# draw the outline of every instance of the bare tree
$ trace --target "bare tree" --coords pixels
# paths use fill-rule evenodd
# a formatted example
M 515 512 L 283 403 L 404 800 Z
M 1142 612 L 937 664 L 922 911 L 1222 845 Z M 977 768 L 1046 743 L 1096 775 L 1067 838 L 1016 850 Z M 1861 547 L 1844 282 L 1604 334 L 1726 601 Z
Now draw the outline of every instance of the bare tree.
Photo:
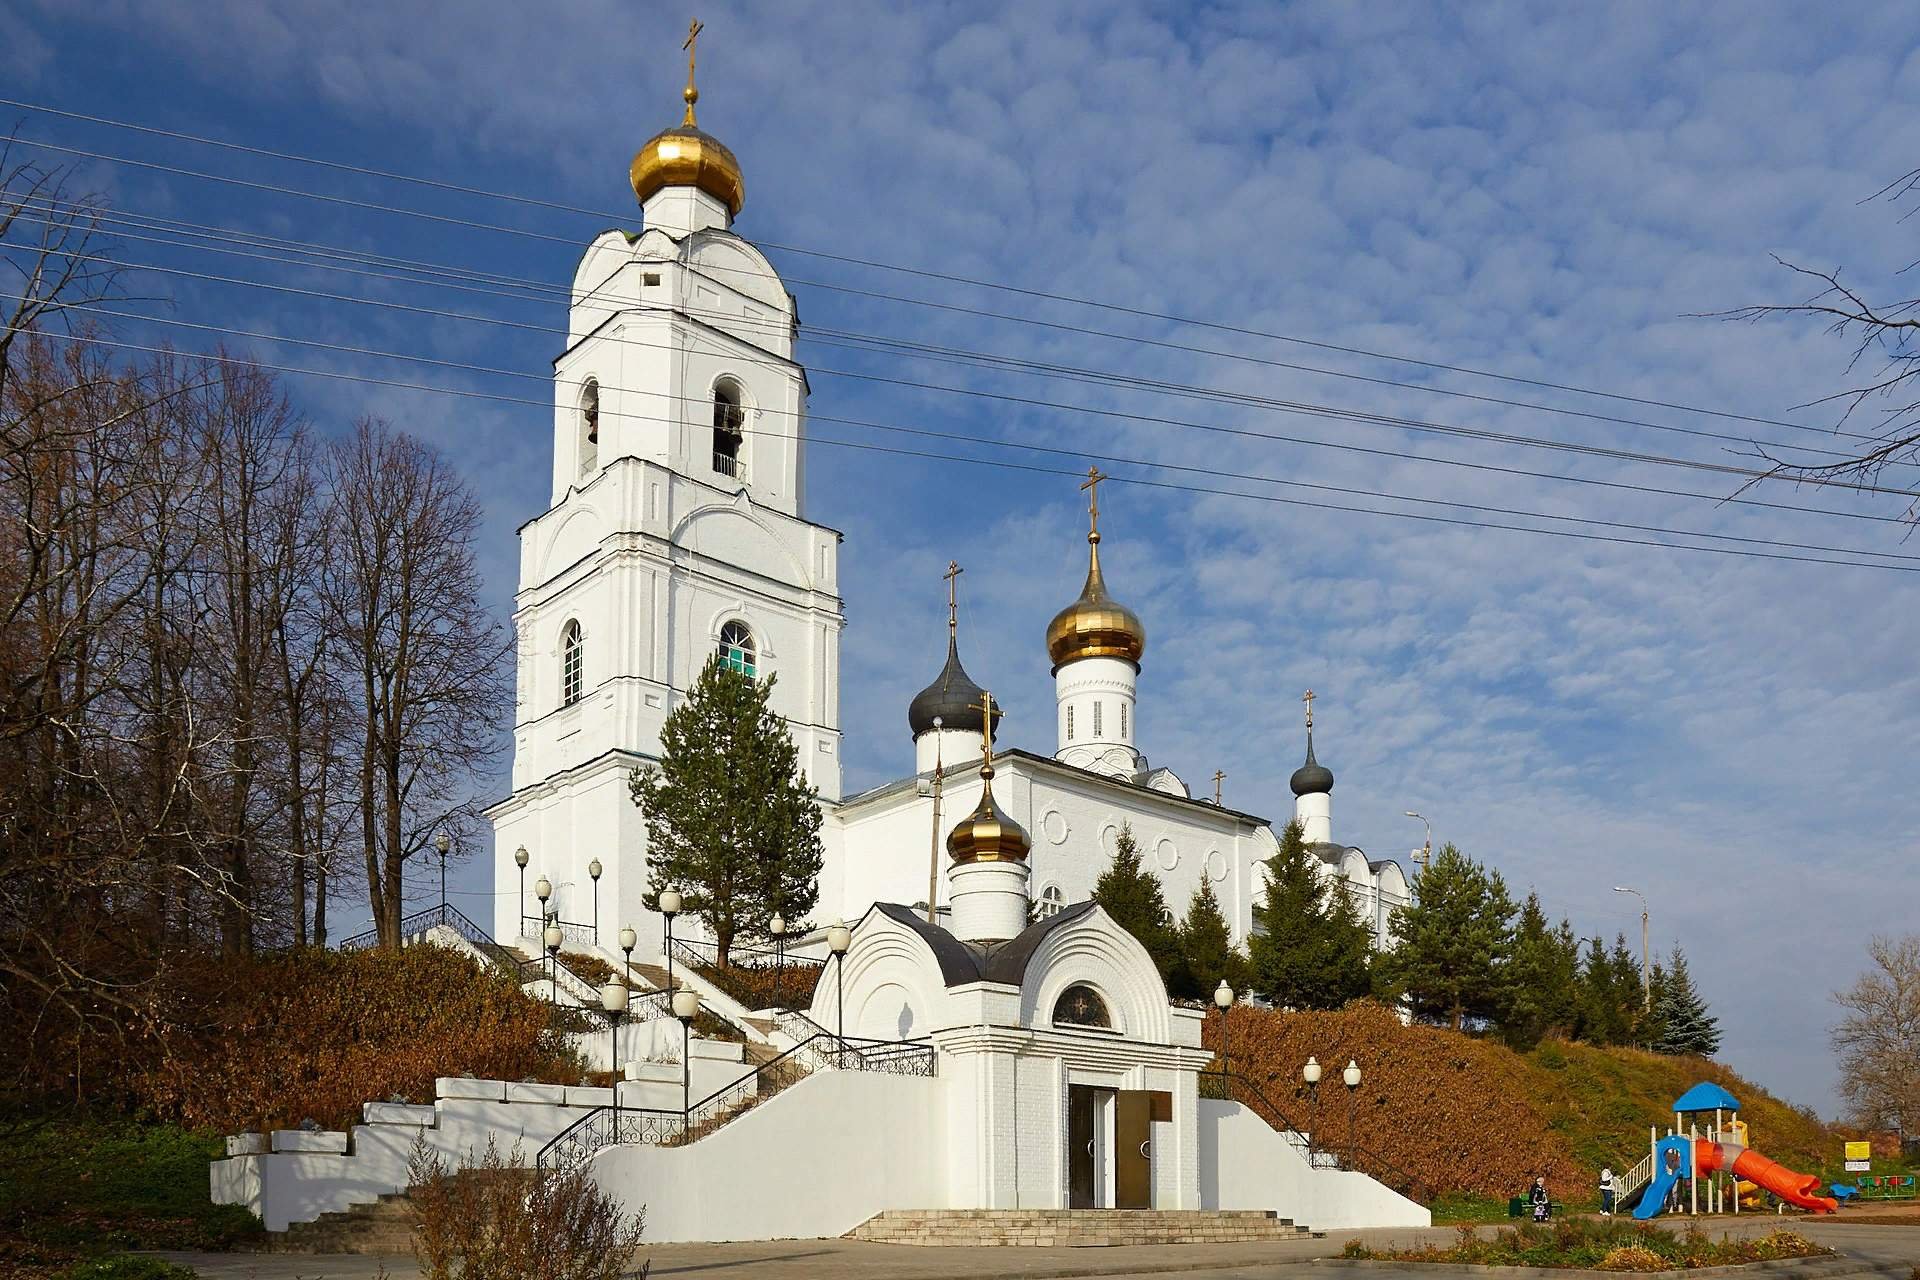
M 1901 938 L 1875 937 L 1868 946 L 1873 968 L 1833 999 L 1849 1012 L 1833 1030 L 1831 1042 L 1842 1067 L 1841 1093 L 1855 1122 L 1869 1128 L 1894 1128 L 1906 1139 L 1920 1133 L 1920 933 Z
M 359 802 L 369 903 L 383 946 L 399 945 L 404 866 L 442 825 L 467 828 L 475 821 L 465 788 L 498 745 L 497 728 L 506 705 L 504 632 L 483 607 L 473 549 L 481 511 L 470 491 L 435 450 L 377 420 L 363 420 L 352 437 L 334 449 L 330 468 L 332 569 L 326 588 L 329 624 L 350 682 L 359 732 Z

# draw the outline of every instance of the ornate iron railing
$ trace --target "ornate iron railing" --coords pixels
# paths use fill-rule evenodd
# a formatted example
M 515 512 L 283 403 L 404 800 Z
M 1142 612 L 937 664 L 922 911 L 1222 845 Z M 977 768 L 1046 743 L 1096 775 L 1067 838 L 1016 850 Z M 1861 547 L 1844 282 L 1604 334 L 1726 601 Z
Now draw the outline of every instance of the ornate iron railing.
M 423 935 L 432 928 L 442 926 L 451 928 L 476 946 L 489 947 L 497 945 L 484 929 L 450 904 L 442 903 L 407 914 L 400 922 L 399 932 L 402 945 Z M 377 927 L 351 936 L 337 944 L 340 950 L 362 949 L 378 944 L 379 932 Z
M 597 932 L 591 924 L 564 921 L 553 917 L 526 916 L 521 918 L 520 939 L 534 943 L 538 947 L 544 947 L 544 933 L 547 926 L 556 926 L 560 929 L 563 942 L 572 942 L 590 946 L 598 944 Z
M 855 1070 L 931 1079 L 937 1072 L 937 1054 L 932 1045 L 923 1042 L 844 1039 L 820 1032 L 689 1106 L 684 1112 L 607 1106 L 595 1108 L 547 1143 L 536 1156 L 536 1167 L 542 1172 L 573 1167 L 608 1146 L 625 1144 L 674 1145 L 694 1141 L 821 1069 Z
M 1333 1169 L 1341 1167 L 1336 1155 L 1316 1143 L 1316 1136 L 1295 1126 L 1285 1112 L 1266 1095 L 1255 1082 L 1237 1073 L 1201 1072 L 1199 1076 L 1199 1097 L 1240 1102 L 1261 1114 L 1268 1124 L 1297 1145 L 1305 1152 L 1311 1167 Z
M 770 949 L 736 945 L 729 948 L 727 965 L 720 965 L 717 945 L 709 942 L 674 938 L 669 949 L 676 963 L 689 967 L 747 1008 L 782 1007 L 786 1001 L 810 993 L 826 961 L 817 957 L 793 955 Z

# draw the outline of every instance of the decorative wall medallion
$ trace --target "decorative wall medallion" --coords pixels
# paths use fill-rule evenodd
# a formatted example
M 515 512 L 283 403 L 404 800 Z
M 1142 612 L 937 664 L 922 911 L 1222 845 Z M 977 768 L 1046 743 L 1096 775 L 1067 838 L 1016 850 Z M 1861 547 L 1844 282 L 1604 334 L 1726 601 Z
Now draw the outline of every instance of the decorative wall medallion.
M 1170 871 L 1176 868 L 1179 862 L 1179 855 L 1178 850 L 1174 843 L 1168 838 L 1163 838 L 1156 843 L 1155 851 L 1157 860 L 1162 869 Z
M 1060 845 L 1065 843 L 1070 833 L 1069 823 L 1064 815 L 1057 809 L 1049 809 L 1041 819 L 1041 829 L 1045 837 L 1051 844 Z
M 1212 849 L 1207 853 L 1205 861 L 1207 878 L 1218 883 L 1227 879 L 1229 871 L 1228 861 L 1223 853 L 1218 849 Z
M 1117 852 L 1117 844 L 1119 828 L 1115 823 L 1109 822 L 1103 827 L 1100 837 L 1100 846 L 1104 854 L 1110 858 Z

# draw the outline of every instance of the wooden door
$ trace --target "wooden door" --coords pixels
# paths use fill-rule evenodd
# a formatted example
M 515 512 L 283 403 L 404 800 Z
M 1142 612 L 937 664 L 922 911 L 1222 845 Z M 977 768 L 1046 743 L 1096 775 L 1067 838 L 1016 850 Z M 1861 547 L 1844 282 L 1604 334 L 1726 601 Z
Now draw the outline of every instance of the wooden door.
M 1069 1208 L 1098 1208 L 1098 1183 L 1094 1149 L 1094 1131 L 1097 1089 L 1091 1086 L 1069 1085 L 1069 1133 L 1068 1138 Z
M 1149 1091 L 1123 1090 L 1118 1092 L 1115 1125 L 1115 1207 L 1125 1209 L 1145 1209 L 1151 1207 L 1151 1120 L 1154 1099 Z

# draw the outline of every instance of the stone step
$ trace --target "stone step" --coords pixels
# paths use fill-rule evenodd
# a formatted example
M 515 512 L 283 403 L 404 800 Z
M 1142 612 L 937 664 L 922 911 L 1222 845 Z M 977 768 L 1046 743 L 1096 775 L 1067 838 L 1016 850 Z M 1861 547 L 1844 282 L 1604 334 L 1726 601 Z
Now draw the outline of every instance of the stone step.
M 1268 1211 L 1130 1210 L 1095 1209 L 975 1210 L 888 1210 L 850 1232 L 849 1237 L 873 1242 L 935 1246 L 1064 1246 L 1095 1247 L 1140 1244 L 1205 1244 L 1242 1243 L 1310 1237 L 1316 1234 Z

